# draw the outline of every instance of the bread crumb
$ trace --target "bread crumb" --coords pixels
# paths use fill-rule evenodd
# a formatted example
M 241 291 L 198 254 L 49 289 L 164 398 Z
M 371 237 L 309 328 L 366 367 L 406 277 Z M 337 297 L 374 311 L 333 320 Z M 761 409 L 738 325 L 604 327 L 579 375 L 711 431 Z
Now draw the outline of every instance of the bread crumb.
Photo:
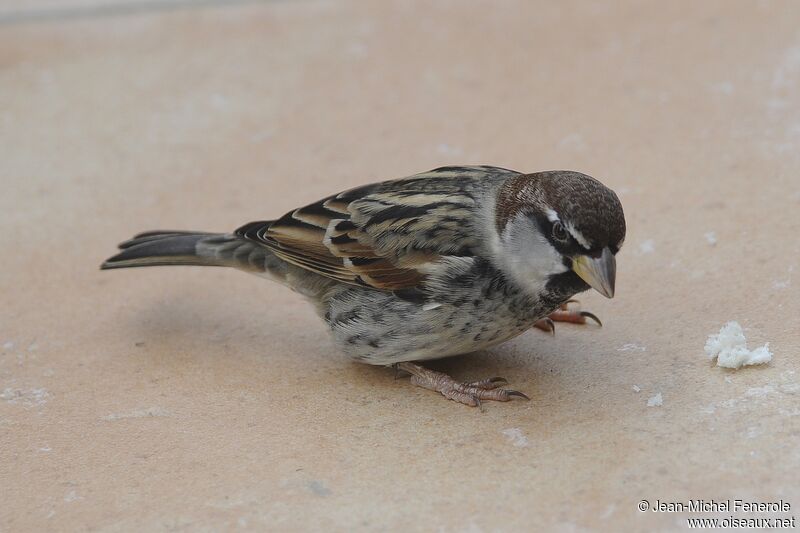
M 523 434 L 521 428 L 511 428 L 501 431 L 509 440 L 513 446 L 518 447 L 527 447 L 529 444 L 528 438 Z
M 34 407 L 43 405 L 48 401 L 49 394 L 47 390 L 42 388 L 25 390 L 19 389 L 5 388 L 0 395 L 0 399 L 6 400 L 10 404 L 20 404 L 26 407 Z
M 635 343 L 626 343 L 620 348 L 618 348 L 618 351 L 624 352 L 629 351 L 636 351 L 645 352 L 647 347 L 639 345 Z
M 655 250 L 655 243 L 653 239 L 649 239 L 644 241 L 639 244 L 639 254 L 641 255 L 653 253 Z
M 632 388 L 634 392 L 638 393 L 642 390 L 641 389 L 639 386 L 635 385 L 634 384 Z
M 746 389 L 745 395 L 749 397 L 756 397 L 763 398 L 768 396 L 776 392 L 775 387 L 769 384 L 762 387 L 754 387 Z
M 704 234 L 704 236 L 706 240 L 709 245 L 714 246 L 717 244 L 717 238 L 715 232 L 711 231 Z
M 769 343 L 751 351 L 747 349 L 746 339 L 741 326 L 738 322 L 732 321 L 724 325 L 718 334 L 709 335 L 705 347 L 706 355 L 712 360 L 716 358 L 718 367 L 737 369 L 745 365 L 754 365 L 768 363 L 772 358 L 772 354 L 769 350 Z
M 83 498 L 83 497 L 77 494 L 75 490 L 71 490 L 64 498 L 64 502 L 71 502 L 84 499 Z
M 441 143 L 436 147 L 436 151 L 440 154 L 447 156 L 458 156 L 463 155 L 463 149 L 459 147 L 450 145 L 446 143 Z
M 647 406 L 650 407 L 662 406 L 663 405 L 663 401 L 662 392 L 661 394 L 660 392 L 649 398 L 647 402 Z
M 107 421 L 111 421 L 124 419 L 137 418 L 160 417 L 166 417 L 171 416 L 171 413 L 160 407 L 152 407 L 147 409 L 139 409 L 126 413 L 113 414 L 102 417 L 103 420 Z

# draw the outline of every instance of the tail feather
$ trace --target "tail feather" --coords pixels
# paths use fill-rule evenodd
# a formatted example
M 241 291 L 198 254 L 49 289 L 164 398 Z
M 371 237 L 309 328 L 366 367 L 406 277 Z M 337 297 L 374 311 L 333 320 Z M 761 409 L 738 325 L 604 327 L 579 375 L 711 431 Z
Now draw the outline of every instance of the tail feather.
M 139 234 L 119 245 L 120 253 L 106 260 L 100 267 L 104 270 L 108 269 L 172 265 L 229 266 L 247 270 L 263 271 L 267 268 L 266 259 L 271 253 L 265 248 L 235 235 L 198 232 L 172 231 L 152 231 Z
M 162 230 L 158 231 L 151 231 L 139 233 L 132 238 L 123 242 L 118 245 L 119 249 L 124 249 L 148 242 L 162 240 L 168 237 L 189 236 L 206 236 L 219 235 L 213 233 L 171 230 Z

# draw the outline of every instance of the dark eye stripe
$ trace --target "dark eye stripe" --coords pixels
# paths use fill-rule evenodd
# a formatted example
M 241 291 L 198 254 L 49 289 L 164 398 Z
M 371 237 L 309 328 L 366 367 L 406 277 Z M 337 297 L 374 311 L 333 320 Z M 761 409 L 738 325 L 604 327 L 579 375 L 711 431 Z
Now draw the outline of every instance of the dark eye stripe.
M 568 237 L 566 241 L 558 241 L 553 236 L 553 223 L 544 215 L 531 214 L 530 219 L 538 226 L 541 233 L 548 241 L 555 248 L 562 254 L 569 255 L 582 251 L 583 249 L 565 229 Z

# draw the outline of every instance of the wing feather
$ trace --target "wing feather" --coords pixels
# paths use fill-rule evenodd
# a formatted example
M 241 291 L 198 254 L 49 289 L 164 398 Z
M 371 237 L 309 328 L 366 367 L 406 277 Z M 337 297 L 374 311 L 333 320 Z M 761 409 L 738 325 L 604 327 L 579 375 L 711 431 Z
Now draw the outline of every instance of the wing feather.
M 329 278 L 348 283 L 371 286 L 377 289 L 397 291 L 418 288 L 424 284 L 426 270 L 443 256 L 472 256 L 480 244 L 480 233 L 474 226 L 479 191 L 483 190 L 489 181 L 504 179 L 519 173 L 495 167 L 444 167 L 407 178 L 358 187 L 294 210 L 275 221 L 250 223 L 237 230 L 238 235 L 266 246 L 287 262 Z

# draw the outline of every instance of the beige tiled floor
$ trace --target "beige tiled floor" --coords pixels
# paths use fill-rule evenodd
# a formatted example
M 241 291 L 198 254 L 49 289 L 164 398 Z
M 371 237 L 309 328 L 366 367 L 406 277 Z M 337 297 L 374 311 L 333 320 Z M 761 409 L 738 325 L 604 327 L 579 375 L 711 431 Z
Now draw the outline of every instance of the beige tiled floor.
M 800 8 L 792 2 L 556 2 L 271 2 L 217 6 L 107 10 L 64 17 L 73 5 L 50 2 L 0 5 L 0 228 L 0 392 L 0 531 L 107 530 L 329 530 L 522 531 L 544 526 L 549 530 L 683 530 L 687 514 L 638 512 L 638 501 L 735 498 L 790 501 L 793 516 L 800 505 L 800 397 L 798 391 L 800 284 Z M 160 228 L 228 230 L 360 183 L 409 174 L 449 163 L 490 163 L 526 171 L 571 167 L 597 176 L 620 193 L 630 230 L 619 264 L 617 299 L 585 294 L 582 303 L 605 319 L 604 329 L 561 326 L 555 338 L 533 331 L 497 349 L 439 363 L 458 377 L 504 376 L 533 400 L 468 409 L 394 379 L 391 370 L 357 365 L 333 350 L 323 327 L 305 303 L 281 287 L 233 271 L 176 268 L 101 273 L 96 268 L 119 241 L 142 229 Z M 732 372 L 711 366 L 701 353 L 706 336 L 733 318 L 743 323 L 753 344 L 769 341 L 776 357 L 769 366 Z M 664 405 L 648 408 L 646 400 L 660 391 Z M 46 10 L 55 16 L 25 18 L 26 10 Z

